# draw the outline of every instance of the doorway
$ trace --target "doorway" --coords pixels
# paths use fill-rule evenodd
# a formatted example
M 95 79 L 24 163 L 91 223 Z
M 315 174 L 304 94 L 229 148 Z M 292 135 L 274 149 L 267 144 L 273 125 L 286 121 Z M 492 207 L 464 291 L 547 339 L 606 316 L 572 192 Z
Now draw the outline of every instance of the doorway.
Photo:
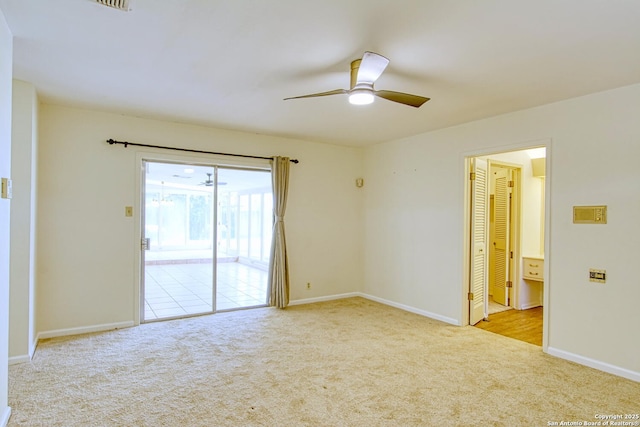
M 536 307 L 542 324 L 543 280 L 533 281 L 523 271 L 525 263 L 532 259 L 544 261 L 544 222 L 545 176 L 544 171 L 534 170 L 535 166 L 545 162 L 546 150 L 542 149 L 527 149 L 467 158 L 467 169 L 469 173 L 467 222 L 469 255 L 467 260 L 469 291 L 465 302 L 469 308 L 468 314 L 469 324 L 477 324 L 485 329 L 486 321 L 512 318 L 521 313 L 503 314 L 508 310 L 524 310 Z M 537 333 L 542 337 L 542 326 Z
M 141 322 L 171 319 L 265 305 L 267 301 L 267 273 L 270 255 L 272 211 L 271 175 L 269 170 L 238 168 L 186 163 L 143 160 L 141 267 Z

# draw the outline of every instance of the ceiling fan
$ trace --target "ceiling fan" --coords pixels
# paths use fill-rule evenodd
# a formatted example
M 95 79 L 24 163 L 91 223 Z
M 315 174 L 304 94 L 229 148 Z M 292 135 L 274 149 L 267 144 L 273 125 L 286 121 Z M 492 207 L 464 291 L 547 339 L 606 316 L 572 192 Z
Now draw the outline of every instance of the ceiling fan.
M 391 101 L 418 108 L 431 98 L 405 93 L 383 90 L 375 90 L 373 85 L 383 72 L 389 63 L 389 59 L 376 53 L 367 51 L 363 55 L 362 59 L 358 59 L 351 62 L 351 82 L 349 90 L 343 89 L 338 89 L 330 91 L 294 97 L 285 98 L 285 100 L 316 97 L 343 94 L 348 94 L 350 103 L 357 105 L 363 105 L 372 103 L 375 96 Z
M 204 181 L 198 184 L 201 185 L 208 186 L 212 186 L 214 185 L 214 181 L 211 179 L 212 175 L 212 173 L 208 173 L 206 174 L 208 178 Z
M 214 185 L 214 180 L 212 180 L 212 173 L 206 173 L 207 177 L 208 178 L 204 181 L 197 185 L 212 186 Z M 227 184 L 226 182 L 218 181 L 217 185 L 220 186 L 226 185 Z

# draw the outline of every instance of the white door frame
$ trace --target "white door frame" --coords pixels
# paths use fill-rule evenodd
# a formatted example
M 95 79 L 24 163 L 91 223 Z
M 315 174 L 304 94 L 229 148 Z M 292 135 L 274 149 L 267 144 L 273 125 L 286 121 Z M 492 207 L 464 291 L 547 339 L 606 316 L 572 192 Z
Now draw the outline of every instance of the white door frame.
M 467 296 L 469 291 L 470 275 L 470 196 L 471 186 L 468 178 L 471 171 L 471 158 L 541 147 L 546 147 L 546 174 L 544 186 L 544 287 L 543 304 L 545 308 L 543 312 L 543 335 L 542 350 L 547 353 L 549 340 L 550 324 L 550 297 L 552 285 L 552 279 L 549 274 L 551 261 L 550 236 L 551 226 L 551 207 L 550 196 L 552 143 L 551 139 L 544 139 L 521 142 L 517 144 L 496 148 L 496 147 L 460 153 L 460 161 L 463 171 L 462 181 L 463 187 L 462 195 L 463 199 L 462 208 L 463 227 L 462 280 L 460 288 L 461 314 L 461 326 L 469 325 L 469 303 Z

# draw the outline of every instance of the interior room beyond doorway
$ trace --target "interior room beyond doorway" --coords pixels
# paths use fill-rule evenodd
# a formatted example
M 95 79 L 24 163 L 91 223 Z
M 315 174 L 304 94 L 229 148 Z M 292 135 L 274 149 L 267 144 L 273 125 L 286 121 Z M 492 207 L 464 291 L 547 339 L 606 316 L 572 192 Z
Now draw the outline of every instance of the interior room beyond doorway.
M 482 293 L 479 297 L 484 308 L 484 320 L 469 322 L 480 328 L 542 346 L 543 324 L 544 277 L 543 270 L 544 257 L 545 165 L 546 149 L 526 149 L 478 157 L 487 164 L 486 203 L 486 237 L 483 241 L 474 235 L 471 246 L 473 254 L 485 248 L 488 255 L 483 273 L 476 261 L 472 267 L 471 275 L 474 279 L 473 294 Z M 496 177 L 503 175 L 506 170 L 507 198 L 499 197 Z M 496 264 L 496 247 L 505 247 L 507 263 Z M 478 201 L 474 200 L 472 192 L 471 220 L 477 224 L 481 217 L 476 216 Z M 475 301 L 470 301 L 470 307 L 478 308 L 478 295 L 474 295 Z M 485 285 L 479 287 L 475 282 L 483 275 Z M 498 214 L 497 208 L 506 204 L 505 213 Z M 507 242 L 500 242 L 506 235 Z M 495 298 L 497 289 L 499 298 Z M 506 298 L 502 295 L 506 289 Z M 476 211 L 472 210 L 475 202 Z

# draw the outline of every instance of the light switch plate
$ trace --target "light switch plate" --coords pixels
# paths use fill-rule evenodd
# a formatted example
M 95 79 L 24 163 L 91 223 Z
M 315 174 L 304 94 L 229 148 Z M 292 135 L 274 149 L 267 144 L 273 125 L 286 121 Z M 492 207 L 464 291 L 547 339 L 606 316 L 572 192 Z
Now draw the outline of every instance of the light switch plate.
M 11 199 L 12 197 L 12 180 L 8 178 L 1 178 L 1 197 L 7 199 Z

